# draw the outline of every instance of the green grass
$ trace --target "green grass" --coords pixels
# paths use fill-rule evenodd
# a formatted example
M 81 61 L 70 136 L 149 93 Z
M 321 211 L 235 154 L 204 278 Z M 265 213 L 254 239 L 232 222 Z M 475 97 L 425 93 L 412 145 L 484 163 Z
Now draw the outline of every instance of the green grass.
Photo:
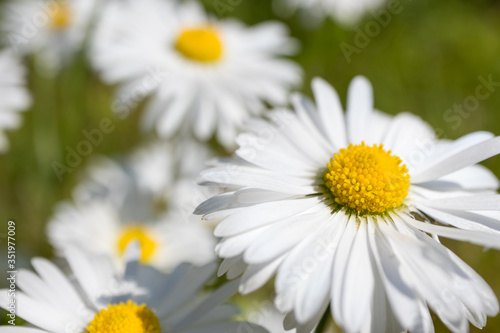
M 403 12 L 392 16 L 390 24 L 381 30 L 359 54 L 354 54 L 350 63 L 342 54 L 340 43 L 352 44 L 357 31 L 338 27 L 329 19 L 316 29 L 302 27 L 298 15 L 283 20 L 290 26 L 292 35 L 298 39 L 302 46 L 301 53 L 294 58 L 303 67 L 305 74 L 304 87 L 297 88 L 310 96 L 310 80 L 316 76 L 321 76 L 334 85 L 344 101 L 348 83 L 356 74 L 366 75 L 374 85 L 376 108 L 392 114 L 407 110 L 419 115 L 446 137 L 454 139 L 472 131 L 485 130 L 500 134 L 500 86 L 457 126 L 446 120 L 445 112 L 474 92 L 479 83 L 478 77 L 492 75 L 494 81 L 500 82 L 500 1 L 420 0 L 416 1 L 402 0 Z M 21 265 L 28 266 L 27 258 L 37 255 L 50 257 L 52 253 L 45 236 L 44 227 L 53 210 L 54 204 L 70 197 L 71 190 L 81 177 L 86 165 L 98 154 L 125 154 L 144 139 L 138 129 L 137 122 L 140 112 L 133 112 L 130 118 L 122 121 L 114 118 L 110 108 L 113 89 L 104 85 L 90 69 L 83 54 L 79 54 L 71 64 L 55 79 L 48 79 L 38 75 L 31 60 L 26 61 L 30 69 L 29 86 L 33 95 L 33 106 L 24 116 L 23 128 L 9 134 L 11 145 L 10 152 L 0 156 L 0 220 L 4 231 L 9 218 L 17 222 L 17 249 Z M 65 146 L 73 148 L 84 138 L 82 131 L 96 128 L 103 117 L 112 118 L 117 129 L 105 136 L 103 142 L 70 174 L 66 174 L 61 183 L 51 167 L 53 161 L 63 162 L 66 154 Z M 478 246 L 444 240 L 442 241 L 475 269 L 492 287 L 500 297 L 500 252 L 491 250 L 486 252 Z M 251 24 L 271 19 L 281 19 L 273 14 L 269 0 L 244 0 L 229 14 Z M 481 332 L 498 332 L 500 328 L 500 316 L 488 319 L 488 325 Z M 495 157 L 483 163 L 500 178 L 500 157 Z M 362 29 L 374 18 L 369 16 L 357 26 Z M 447 332 L 446 328 L 436 320 L 437 332 Z M 213 0 L 206 0 L 207 9 L 213 10 Z M 5 264 L 3 259 L 0 264 L 3 270 Z

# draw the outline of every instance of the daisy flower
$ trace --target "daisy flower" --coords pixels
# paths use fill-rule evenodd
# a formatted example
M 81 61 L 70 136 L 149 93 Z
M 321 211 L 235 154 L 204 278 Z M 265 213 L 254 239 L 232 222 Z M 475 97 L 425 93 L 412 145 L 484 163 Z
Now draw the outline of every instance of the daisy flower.
M 452 332 L 468 332 L 469 322 L 478 327 L 486 326 L 486 317 L 498 314 L 498 302 L 493 292 L 481 277 L 439 241 L 439 236 L 470 242 L 489 247 L 500 248 L 500 198 L 496 191 L 500 183 L 491 172 L 477 163 L 500 153 L 500 138 L 485 132 L 476 132 L 454 141 L 439 140 L 430 126 L 414 115 L 405 112 L 393 117 L 373 109 L 372 89 L 366 78 L 356 77 L 349 88 L 345 116 L 337 93 L 321 79 L 315 79 L 312 84 L 316 105 L 301 95 L 292 96 L 295 113 L 278 109 L 269 116 L 271 121 L 253 120 L 249 125 L 250 131 L 238 137 L 239 148 L 234 158 L 213 161 L 213 167 L 202 173 L 203 184 L 226 188 L 228 192 L 211 198 L 195 210 L 206 219 L 219 221 L 214 234 L 222 239 L 215 249 L 223 259 L 218 273 L 235 277 L 243 273 L 240 291 L 245 294 L 258 289 L 275 274 L 276 305 L 279 310 L 288 314 L 284 322 L 285 328 L 297 328 L 299 332 L 308 332 L 317 325 L 329 305 L 334 319 L 346 332 L 433 332 L 430 308 Z
M 97 162 L 90 171 L 89 179 L 83 182 L 75 189 L 73 202 L 63 202 L 56 207 L 56 211 L 47 228 L 50 242 L 61 255 L 68 246 L 76 246 L 91 253 L 110 255 L 118 267 L 124 267 L 123 254 L 128 244 L 135 239 L 139 240 L 143 249 L 141 260 L 163 271 L 169 271 L 183 261 L 200 265 L 210 262 L 215 259 L 214 247 L 216 243 L 210 227 L 202 222 L 200 218 L 191 214 L 195 207 L 193 203 L 189 208 L 181 206 L 194 191 L 195 180 L 191 178 L 191 194 L 186 184 L 188 175 L 173 180 L 178 161 L 171 145 L 157 143 L 138 150 L 127 161 L 120 163 L 104 158 Z M 207 151 L 198 149 L 199 157 Z M 196 170 L 200 171 L 201 162 Z
M 363 16 L 370 11 L 380 8 L 386 1 L 384 0 L 301 0 L 275 0 L 275 4 L 279 11 L 293 12 L 297 10 L 300 10 L 309 15 L 309 18 L 313 18 L 314 21 L 319 21 L 329 16 L 341 24 L 347 26 L 351 26 L 362 19 Z
M 88 332 L 158 333 L 162 332 L 175 333 L 212 333 L 244 331 L 243 327 L 254 332 L 268 332 L 258 326 L 245 322 L 232 321 L 231 318 L 238 313 L 236 307 L 222 303 L 238 289 L 234 283 L 227 284 L 212 292 L 201 293 L 203 287 L 210 279 L 215 270 L 212 264 L 201 267 L 193 267 L 186 264 L 178 266 L 171 274 L 165 275 L 148 266 L 140 265 L 137 260 L 140 250 L 136 243 L 127 249 L 127 267 L 124 273 L 114 271 L 108 258 L 87 256 L 75 249 L 68 249 L 65 256 L 72 274 L 68 277 L 54 264 L 43 258 L 32 258 L 32 264 L 36 272 L 20 269 L 17 276 L 17 285 L 22 291 L 16 291 L 16 314 L 36 328 L 16 326 L 0 326 L 0 332 L 50 332 L 54 333 L 73 332 Z M 12 309 L 7 289 L 1 289 L 0 294 L 0 306 L 8 311 Z
M 95 4 L 95 0 L 18 0 L 8 2 L 3 11 L 5 15 L 2 28 L 4 34 L 13 52 L 24 54 L 35 53 L 45 69 L 52 72 L 56 71 L 71 59 L 75 52 L 80 50 L 87 35 Z
M 22 66 L 17 58 L 10 51 L 6 50 L 0 52 L 0 71 L 2 75 L 0 78 L 0 152 L 6 152 L 9 148 L 9 143 L 6 135 L 4 132 L 5 129 L 14 129 L 20 127 L 21 123 L 21 118 L 19 113 L 29 107 L 30 103 L 30 97 L 28 92 L 25 87 L 25 70 Z
M 235 20 L 218 21 L 206 14 L 200 5 L 194 2 L 180 3 L 174 1 L 154 0 L 148 1 L 112 1 L 103 14 L 97 29 L 93 47 L 93 62 L 106 82 L 123 84 L 119 96 L 124 101 L 148 94 L 153 95 L 147 107 L 143 120 L 144 129 L 154 128 L 161 137 L 169 137 L 178 132 L 192 131 L 197 138 L 206 141 L 216 133 L 217 140 L 227 147 L 233 145 L 237 129 L 250 113 L 256 114 L 264 109 L 266 103 L 277 105 L 286 104 L 287 90 L 301 81 L 301 72 L 296 64 L 279 56 L 294 53 L 297 44 L 288 35 L 287 26 L 276 22 L 263 23 L 253 27 L 247 27 Z

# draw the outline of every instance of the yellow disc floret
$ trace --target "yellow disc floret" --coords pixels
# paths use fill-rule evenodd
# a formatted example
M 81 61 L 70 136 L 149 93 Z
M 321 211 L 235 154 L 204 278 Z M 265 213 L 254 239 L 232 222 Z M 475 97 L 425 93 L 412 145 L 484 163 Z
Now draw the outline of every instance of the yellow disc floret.
M 118 239 L 118 244 L 117 244 L 120 255 L 123 255 L 128 244 L 132 241 L 137 240 L 140 244 L 141 251 L 141 255 L 140 262 L 147 263 L 151 258 L 157 248 L 157 242 L 148 230 L 144 226 L 138 225 L 132 225 L 123 229 L 119 238 Z
M 50 23 L 53 29 L 63 29 L 68 27 L 71 23 L 73 18 L 73 14 L 72 10 L 69 5 L 63 2 L 62 2 L 58 4 L 57 5 L 52 14 Z
M 213 27 L 208 26 L 204 27 L 188 29 L 184 29 L 178 36 L 174 47 L 185 57 L 189 59 L 201 62 L 214 62 L 220 59 L 222 55 L 223 49 L 222 43 L 220 39 L 218 31 Z
M 155 314 L 144 304 L 139 305 L 129 300 L 126 304 L 122 303 L 116 304 L 109 304 L 107 309 L 103 309 L 95 315 L 93 319 L 86 328 L 86 332 L 91 333 L 160 333 L 161 329 L 159 321 Z
M 382 213 L 390 209 L 401 206 L 408 193 L 410 178 L 408 170 L 399 157 L 391 155 L 391 151 L 387 151 L 380 145 L 366 146 L 364 142 L 360 145 L 351 144 L 348 148 L 342 149 L 331 159 L 324 177 L 326 187 L 330 190 L 336 203 L 354 210 L 361 214 L 370 213 Z

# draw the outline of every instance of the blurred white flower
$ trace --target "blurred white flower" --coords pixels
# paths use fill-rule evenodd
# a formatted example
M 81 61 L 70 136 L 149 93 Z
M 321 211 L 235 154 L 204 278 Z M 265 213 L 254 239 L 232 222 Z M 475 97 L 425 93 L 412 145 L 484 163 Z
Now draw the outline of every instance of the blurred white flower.
M 143 121 L 145 129 L 155 128 L 160 137 L 169 137 L 178 132 L 192 131 L 197 138 L 206 141 L 216 133 L 217 140 L 227 148 L 233 145 L 238 128 L 250 113 L 256 114 L 262 111 L 267 103 L 274 105 L 286 104 L 287 90 L 301 82 L 301 71 L 295 63 L 279 57 L 293 53 L 297 45 L 288 35 L 287 26 L 277 22 L 263 23 L 253 27 L 247 27 L 235 20 L 218 21 L 207 15 L 199 4 L 191 2 L 181 4 L 175 1 L 153 0 L 145 2 L 140 0 L 113 1 L 106 9 L 99 23 L 94 40 L 92 56 L 94 65 L 102 74 L 103 79 L 109 83 L 122 83 L 120 98 L 135 98 L 137 94 L 153 94 L 152 99 L 149 103 Z
M 32 264 L 37 274 L 23 269 L 19 270 L 17 278 L 18 287 L 23 290 L 16 293 L 16 314 L 36 328 L 0 326 L 0 332 L 111 332 L 158 333 L 162 332 L 175 333 L 195 333 L 248 332 L 263 333 L 268 331 L 255 325 L 245 322 L 232 321 L 231 318 L 238 313 L 238 309 L 224 302 L 238 290 L 235 283 L 229 283 L 212 292 L 202 292 L 203 288 L 215 273 L 215 266 L 211 264 L 201 267 L 195 267 L 185 264 L 179 266 L 168 276 L 148 266 L 140 265 L 137 261 L 140 250 L 136 243 L 127 248 L 127 265 L 124 274 L 114 270 L 109 258 L 89 256 L 74 248 L 68 248 L 64 255 L 73 275 L 68 277 L 54 264 L 43 258 L 32 258 Z M 0 292 L 0 307 L 9 310 L 8 290 L 3 288 Z
M 247 315 L 245 317 L 248 321 L 261 326 L 265 328 L 270 332 L 275 333 L 296 333 L 296 329 L 286 330 L 284 327 L 283 323 L 285 316 L 285 314 L 280 313 L 272 302 L 273 301 L 267 300 L 259 302 L 257 307 L 256 307 Z M 313 333 L 312 331 L 310 332 L 304 332 L 307 333 Z
M 48 73 L 55 72 L 68 62 L 75 53 L 80 50 L 85 39 L 88 34 L 96 0 L 16 0 L 8 2 L 2 10 L 3 18 L 2 30 L 10 47 L 14 52 L 22 54 L 35 53 L 39 62 Z
M 486 316 L 497 315 L 499 308 L 495 294 L 482 278 L 453 253 L 439 242 L 438 235 L 500 249 L 500 196 L 496 193 L 500 183 L 491 172 L 477 163 L 500 153 L 500 138 L 485 132 L 476 132 L 454 141 L 438 140 L 431 128 L 418 117 L 405 113 L 392 117 L 373 109 L 372 88 L 366 79 L 359 77 L 354 79 L 349 89 L 345 117 L 337 93 L 324 81 L 317 79 L 312 84 L 316 105 L 298 94 L 291 99 L 296 112 L 278 110 L 270 115 L 271 121 L 255 120 L 250 124 L 251 132 L 239 136 L 236 157 L 217 161 L 201 175 L 207 185 L 227 188 L 227 193 L 213 197 L 198 207 L 196 213 L 203 214 L 205 219 L 219 221 L 214 234 L 222 239 L 215 249 L 224 260 L 218 272 L 231 278 L 243 274 L 240 291 L 245 294 L 258 289 L 275 274 L 276 306 L 282 312 L 287 312 L 285 327 L 297 327 L 299 332 L 308 332 L 315 327 L 330 304 L 332 317 L 347 332 L 433 332 L 430 308 L 452 332 L 467 332 L 471 323 L 480 328 L 486 325 Z M 258 135 L 264 132 L 269 133 L 264 143 Z
M 2 73 L 0 80 L 0 152 L 6 152 L 9 148 L 9 143 L 4 130 L 9 129 L 15 129 L 21 126 L 22 119 L 19 112 L 24 111 L 29 107 L 31 99 L 25 85 L 25 69 L 21 64 L 16 56 L 9 50 L 0 51 L 0 73 Z
M 193 201 L 198 193 L 192 169 L 180 167 L 185 162 L 196 162 L 194 169 L 200 171 L 203 166 L 204 160 L 210 153 L 200 145 L 189 143 L 176 146 L 165 143 L 156 143 L 150 146 L 137 150 L 130 158 L 121 163 L 103 158 L 93 165 L 88 179 L 80 184 L 74 191 L 74 203 L 65 202 L 58 205 L 55 214 L 48 225 L 48 235 L 50 241 L 60 254 L 69 246 L 77 246 L 91 253 L 105 254 L 113 258 L 118 267 L 123 267 L 123 253 L 128 243 L 136 239 L 140 241 L 142 246 L 142 260 L 164 271 L 168 271 L 183 261 L 202 265 L 215 259 L 214 251 L 215 239 L 208 224 L 192 214 L 195 207 L 203 198 Z M 180 154 L 187 149 L 198 157 L 199 161 L 191 160 L 187 161 L 189 153 L 182 158 Z
M 302 11 L 307 15 L 308 19 L 317 22 L 329 16 L 339 23 L 345 26 L 352 26 L 363 18 L 364 15 L 370 11 L 375 10 L 383 6 L 386 0 L 274 0 L 274 3 L 278 11 L 292 12 L 298 10 Z

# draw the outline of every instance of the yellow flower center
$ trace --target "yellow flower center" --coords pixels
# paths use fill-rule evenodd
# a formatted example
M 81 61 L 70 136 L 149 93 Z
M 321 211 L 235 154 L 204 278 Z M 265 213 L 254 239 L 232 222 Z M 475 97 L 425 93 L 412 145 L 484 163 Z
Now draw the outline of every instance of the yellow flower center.
M 184 29 L 178 36 L 174 47 L 184 56 L 189 59 L 201 62 L 215 62 L 221 58 L 223 51 L 223 47 L 217 30 L 209 25 L 205 27 L 188 29 Z
M 86 328 L 86 332 L 91 333 L 160 333 L 161 329 L 159 321 L 155 314 L 144 304 L 138 305 L 129 300 L 126 304 L 122 303 L 118 304 L 108 304 L 107 309 L 103 309 L 95 315 L 93 319 Z
M 51 18 L 51 22 L 50 22 L 53 29 L 57 29 L 58 30 L 66 28 L 70 25 L 73 18 L 73 13 L 69 5 L 63 2 L 59 2 L 61 3 L 58 3 L 56 8 Z
M 118 247 L 120 255 L 123 255 L 127 246 L 130 242 L 135 240 L 139 241 L 141 249 L 141 256 L 140 261 L 145 264 L 153 255 L 157 247 L 157 242 L 147 229 L 142 226 L 137 225 L 133 225 L 127 227 L 123 229 L 120 236 L 118 240 Z
M 408 193 L 410 178 L 406 165 L 401 165 L 402 161 L 399 157 L 391 155 L 391 151 L 384 150 L 383 145 L 366 146 L 364 142 L 360 145 L 349 145 L 347 149 L 342 149 L 331 159 L 324 177 L 326 187 L 330 190 L 336 203 L 354 210 L 361 214 L 368 213 L 382 213 L 390 209 L 401 206 Z

